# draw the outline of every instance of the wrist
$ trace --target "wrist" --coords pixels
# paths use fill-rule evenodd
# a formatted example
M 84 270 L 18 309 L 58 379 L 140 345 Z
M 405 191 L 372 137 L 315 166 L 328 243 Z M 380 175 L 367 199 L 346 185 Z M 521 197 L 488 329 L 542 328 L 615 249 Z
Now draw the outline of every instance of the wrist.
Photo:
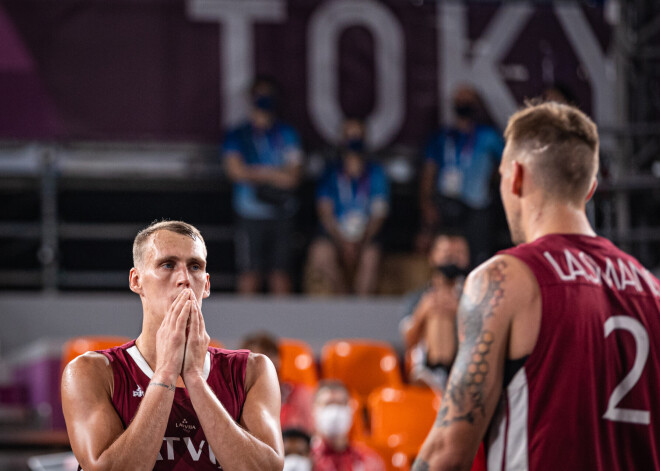
M 182 378 L 187 388 L 193 387 L 198 384 L 205 383 L 203 376 L 201 371 L 192 370 L 182 372 Z
M 166 383 L 155 380 L 152 379 L 148 385 L 148 387 L 154 387 L 163 388 L 169 391 L 175 392 L 176 390 L 176 384 L 174 383 Z
M 153 382 L 158 382 L 166 384 L 175 384 L 179 376 L 179 372 L 176 372 L 172 370 L 162 369 L 157 369 L 154 374 L 151 380 Z

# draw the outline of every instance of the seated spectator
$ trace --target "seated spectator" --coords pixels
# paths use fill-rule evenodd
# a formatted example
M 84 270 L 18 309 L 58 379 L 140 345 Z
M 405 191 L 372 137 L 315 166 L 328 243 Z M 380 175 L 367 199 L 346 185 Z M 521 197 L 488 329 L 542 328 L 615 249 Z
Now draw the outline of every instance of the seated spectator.
M 312 284 L 327 285 L 322 291 L 338 294 L 354 293 L 362 296 L 375 293 L 381 253 L 378 237 L 389 208 L 389 184 L 383 169 L 379 164 L 369 160 L 365 145 L 365 122 L 355 118 L 348 118 L 343 125 L 343 141 L 338 162 L 330 166 L 318 185 L 317 194 L 317 209 L 322 233 L 312 244 L 309 251 L 309 273 L 306 277 L 306 292 L 314 291 Z
M 493 243 L 494 212 L 492 206 L 493 201 L 491 187 L 497 171 L 504 145 L 502 135 L 492 127 L 482 124 L 480 118 L 484 112 L 479 95 L 474 88 L 465 85 L 457 87 L 453 97 L 455 119 L 451 125 L 442 128 L 433 134 L 426 147 L 420 182 L 420 206 L 423 228 L 417 240 L 418 249 L 424 251 L 428 249 L 433 232 L 447 227 L 458 228 L 466 235 L 475 264 L 480 263 L 492 255 Z
M 314 399 L 314 417 L 316 429 L 312 444 L 311 454 L 314 471 L 385 471 L 385 466 L 381 458 L 376 452 L 362 444 L 352 443 L 349 438 L 349 433 L 352 423 L 353 411 L 349 404 L 349 393 L 342 382 L 334 380 L 327 380 L 320 383 Z
M 249 120 L 227 133 L 222 150 L 222 157 L 228 178 L 234 183 L 233 208 L 238 217 L 236 235 L 236 263 L 239 271 L 238 290 L 241 294 L 253 294 L 261 291 L 263 278 L 267 275 L 270 291 L 275 294 L 286 294 L 291 291 L 290 266 L 292 257 L 291 244 L 293 229 L 293 218 L 299 206 L 295 191 L 300 181 L 303 155 L 298 134 L 291 126 L 280 121 L 276 115 L 277 87 L 270 79 L 257 78 L 251 89 L 252 108 Z
M 280 419 L 282 430 L 293 428 L 299 429 L 308 433 L 312 432 L 314 428 L 313 416 L 312 414 L 313 390 L 304 384 L 298 384 L 280 381 L 281 397 L 281 410 Z M 249 350 L 256 353 L 260 353 L 266 355 L 273 363 L 279 375 L 280 363 L 279 350 L 277 340 L 270 334 L 266 332 L 258 332 L 253 334 L 246 336 L 241 343 L 240 348 Z
M 309 434 L 302 430 L 293 428 L 283 429 L 283 442 L 285 458 L 283 471 L 312 471 L 312 463 L 310 457 L 310 446 L 311 438 Z
M 432 268 L 432 276 L 427 286 L 413 295 L 401 322 L 400 327 L 406 349 L 406 355 L 411 361 L 409 381 L 413 383 L 423 383 L 440 392 L 444 391 L 448 375 L 455 356 L 457 347 L 456 332 L 456 315 L 460 293 L 469 264 L 469 250 L 466 238 L 456 233 L 447 232 L 436 235 L 429 254 L 429 263 Z

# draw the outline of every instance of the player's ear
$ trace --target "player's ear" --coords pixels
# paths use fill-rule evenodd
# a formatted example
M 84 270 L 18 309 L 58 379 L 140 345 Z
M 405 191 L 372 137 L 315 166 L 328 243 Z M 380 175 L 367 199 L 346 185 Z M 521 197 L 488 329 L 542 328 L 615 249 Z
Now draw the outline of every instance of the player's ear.
M 209 297 L 210 295 L 210 276 L 207 272 L 206 277 L 206 281 L 204 289 L 202 298 L 204 299 Z
M 512 193 L 517 196 L 522 196 L 523 184 L 524 167 L 517 161 L 512 161 L 512 168 L 511 189 L 510 187 Z
M 137 294 L 142 294 L 141 277 L 138 269 L 134 267 L 130 269 L 129 280 L 129 286 L 131 290 Z
M 598 183 L 596 178 L 594 178 L 591 187 L 587 196 L 585 202 L 588 202 L 593 196 L 596 190 Z

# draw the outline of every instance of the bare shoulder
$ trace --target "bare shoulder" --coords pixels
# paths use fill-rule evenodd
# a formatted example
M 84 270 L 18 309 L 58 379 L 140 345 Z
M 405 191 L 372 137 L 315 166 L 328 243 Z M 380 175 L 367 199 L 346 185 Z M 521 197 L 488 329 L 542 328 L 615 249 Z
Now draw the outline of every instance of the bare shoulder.
M 540 289 L 536 279 L 529 267 L 518 258 L 508 255 L 497 255 L 480 266 L 471 273 L 466 284 L 465 291 L 459 312 L 463 319 L 464 328 L 474 327 L 476 331 L 480 331 L 485 322 L 492 328 L 507 333 L 507 358 L 520 358 L 531 353 L 535 345 L 539 332 L 541 316 L 541 300 Z
M 112 368 L 107 357 L 100 353 L 94 352 L 87 352 L 71 361 L 64 369 L 62 379 L 62 392 L 79 390 L 82 386 L 86 389 L 92 388 L 98 391 L 101 389 L 106 390 L 110 396 L 112 395 L 113 377 Z
M 245 379 L 246 377 L 246 390 L 248 391 L 256 384 L 258 380 L 263 380 L 273 382 L 277 385 L 277 374 L 274 366 L 271 360 L 266 355 L 250 352 L 247 362 Z
M 490 316 L 498 312 L 504 313 L 509 311 L 507 307 L 521 306 L 526 303 L 532 302 L 539 292 L 538 285 L 533 274 L 526 264 L 517 258 L 509 255 L 496 255 L 472 271 L 467 280 L 464 293 L 469 302 L 480 305 L 480 312 Z

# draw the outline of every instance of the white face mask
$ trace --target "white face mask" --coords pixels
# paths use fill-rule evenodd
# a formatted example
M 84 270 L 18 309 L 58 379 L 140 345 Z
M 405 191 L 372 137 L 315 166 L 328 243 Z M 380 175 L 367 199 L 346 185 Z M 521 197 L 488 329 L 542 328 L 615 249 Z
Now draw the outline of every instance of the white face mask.
M 353 412 L 349 405 L 342 405 L 332 404 L 315 410 L 315 423 L 317 432 L 321 435 L 328 438 L 342 437 L 348 434 L 352 424 L 352 418 Z
M 295 454 L 290 454 L 285 457 L 283 471 L 311 471 L 312 467 L 310 458 Z

